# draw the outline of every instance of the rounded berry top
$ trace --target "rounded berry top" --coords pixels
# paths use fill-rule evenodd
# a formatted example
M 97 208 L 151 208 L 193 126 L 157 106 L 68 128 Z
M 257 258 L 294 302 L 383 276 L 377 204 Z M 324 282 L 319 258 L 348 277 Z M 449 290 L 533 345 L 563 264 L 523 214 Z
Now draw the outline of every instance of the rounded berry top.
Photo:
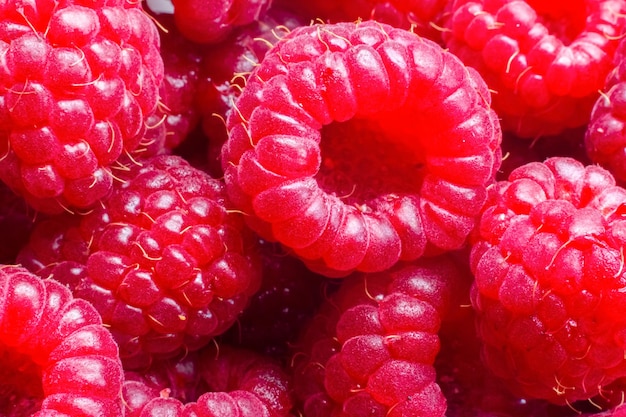
M 1 2 L 0 12 L 0 178 L 36 208 L 46 212 L 61 212 L 65 208 L 88 208 L 109 191 L 112 183 L 111 165 L 124 152 L 130 152 L 139 146 L 145 128 L 144 119 L 156 108 L 159 86 L 163 77 L 163 63 L 159 53 L 159 38 L 154 24 L 141 8 L 141 3 L 116 0 L 101 1 Z
M 229 138 L 222 150 L 222 160 L 228 192 L 234 204 L 246 213 L 250 225 L 266 239 L 278 241 L 307 262 L 310 267 L 328 275 L 344 275 L 354 270 L 367 271 L 384 270 L 400 260 L 416 259 L 425 253 L 460 248 L 472 228 L 486 197 L 485 189 L 499 166 L 501 133 L 495 113 L 490 108 L 490 96 L 485 84 L 478 74 L 436 44 L 407 31 L 368 20 L 360 23 L 321 24 L 295 29 L 272 48 L 250 76 L 227 121 Z
M 605 170 L 596 166 L 585 166 L 572 158 L 554 157 L 545 161 L 528 163 L 512 171 L 508 181 L 502 181 L 490 187 L 488 200 L 472 247 L 471 264 L 475 277 L 475 287 L 472 300 L 479 316 L 479 335 L 484 341 L 483 353 L 488 366 L 499 376 L 505 379 L 522 396 L 545 399 L 563 404 L 586 399 L 602 393 L 602 387 L 619 377 L 626 375 L 626 361 L 623 354 L 626 344 L 624 329 L 626 325 L 626 271 L 624 267 L 624 248 L 626 244 L 626 190 L 615 185 L 615 179 Z

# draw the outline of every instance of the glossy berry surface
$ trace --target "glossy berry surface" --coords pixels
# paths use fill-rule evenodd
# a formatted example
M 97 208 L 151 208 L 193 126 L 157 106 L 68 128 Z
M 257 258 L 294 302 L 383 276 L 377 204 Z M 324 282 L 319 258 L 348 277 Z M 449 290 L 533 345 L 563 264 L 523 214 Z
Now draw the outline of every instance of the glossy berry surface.
M 171 356 L 181 351 L 198 349 L 231 325 L 260 285 L 255 250 L 256 240 L 247 236 L 239 213 L 231 212 L 221 183 L 191 166 L 180 157 L 164 155 L 144 161 L 144 165 L 131 167 L 124 181 L 99 208 L 81 217 L 64 216 L 46 219 L 36 226 L 29 243 L 20 256 L 20 261 L 45 277 L 51 271 L 79 297 L 89 300 L 96 306 L 118 342 L 125 365 L 132 368 L 147 366 L 154 357 Z
M 159 51 L 159 41 L 156 27 L 143 11 L 140 3 L 131 4 L 118 0 L 107 2 L 29 2 L 25 4 L 6 1 L 0 4 L 0 152 L 0 178 L 38 210 L 50 213 L 89 208 L 109 192 L 113 181 L 112 166 L 123 152 L 132 152 L 140 146 L 145 127 L 145 119 L 156 109 L 159 86 L 163 77 L 163 63 Z
M 456 249 L 463 245 L 484 202 L 486 185 L 491 182 L 500 163 L 501 134 L 495 113 L 489 107 L 489 94 L 478 74 L 432 42 L 407 31 L 371 22 L 301 27 L 293 31 L 273 48 L 251 75 L 228 120 L 229 138 L 222 150 L 222 161 L 228 193 L 235 205 L 244 212 L 251 227 L 267 240 L 278 241 L 306 262 L 310 268 L 330 276 L 345 275 L 352 271 L 382 271 L 400 260 L 417 259 L 426 252 Z

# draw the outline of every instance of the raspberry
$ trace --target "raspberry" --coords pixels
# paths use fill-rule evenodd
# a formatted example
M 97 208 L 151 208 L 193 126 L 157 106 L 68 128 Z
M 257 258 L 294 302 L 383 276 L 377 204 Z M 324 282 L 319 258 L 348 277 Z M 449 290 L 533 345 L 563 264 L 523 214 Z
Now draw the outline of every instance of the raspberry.
M 131 152 L 138 146 L 143 134 L 145 118 L 154 111 L 158 98 L 158 89 L 163 77 L 163 63 L 159 53 L 159 40 L 155 26 L 141 8 L 141 2 L 130 3 L 120 0 L 103 2 L 69 1 L 25 3 L 13 1 L 4 1 L 0 7 L 0 163 L 0 178 L 38 210 L 53 213 L 63 212 L 65 208 L 87 209 L 108 193 L 112 185 L 111 166 L 123 152 Z
M 602 95 L 595 102 L 585 136 L 585 148 L 590 159 L 608 169 L 621 182 L 626 182 L 626 130 L 624 126 L 626 121 L 625 110 L 621 107 L 626 105 L 624 101 L 626 86 L 626 42 L 621 40 L 614 57 L 614 68 L 608 76 L 604 86 Z
M 588 122 L 592 107 L 612 66 L 611 60 L 626 23 L 624 16 L 626 4 L 623 0 L 578 0 L 574 2 L 553 1 L 549 2 L 509 0 L 491 2 L 482 0 L 456 0 L 450 3 L 443 38 L 447 47 L 467 64 L 474 67 L 485 79 L 493 92 L 493 107 L 501 118 L 503 130 L 528 138 L 557 134 L 568 128 L 583 126 Z
M 419 1 L 395 0 L 388 1 L 380 0 L 321 0 L 317 1 L 291 0 L 276 0 L 276 4 L 298 13 L 307 21 L 321 20 L 325 22 L 334 23 L 348 21 L 366 20 L 371 19 L 399 28 L 410 29 L 419 35 L 441 43 L 441 30 L 438 26 L 446 4 L 446 0 L 423 0 Z
M 208 170 L 217 177 L 223 176 L 220 161 L 220 150 L 227 138 L 227 134 L 224 121 L 228 112 L 243 88 L 249 75 L 262 59 L 271 46 L 290 31 L 304 23 L 292 13 L 276 8 L 272 8 L 258 21 L 235 30 L 229 37 L 219 44 L 204 50 L 196 92 L 195 99 L 202 117 L 202 128 L 204 133 L 209 139 L 208 157 L 209 161 Z
M 500 181 L 489 188 L 489 196 L 472 244 L 471 266 L 475 276 L 475 288 L 472 301 L 478 313 L 479 336 L 483 343 L 482 352 L 488 367 L 495 374 L 506 381 L 516 395 L 523 397 L 545 399 L 557 404 L 569 404 L 601 394 L 604 387 L 626 373 L 624 326 L 626 322 L 624 313 L 626 280 L 623 249 L 626 242 L 626 190 L 618 187 L 609 172 L 597 166 L 585 166 L 572 158 L 554 157 L 543 162 L 531 162 L 512 171 L 508 181 Z
M 14 194 L 4 183 L 0 183 L 0 229 L 3 237 L 0 241 L 0 264 L 14 264 L 19 250 L 27 243 L 29 234 L 32 228 L 33 219 L 34 215 L 29 208 L 28 204 L 20 197 Z
M 119 417 L 123 409 L 119 395 L 122 385 L 123 375 L 117 347 L 110 333 L 104 328 L 97 312 L 87 301 L 73 298 L 69 290 L 51 278 L 44 280 L 20 267 L 2 266 L 0 270 L 0 390 L 3 394 L 0 404 L 0 414 L 10 417 L 36 416 Z
M 446 401 L 435 381 L 434 361 L 440 346 L 437 334 L 442 317 L 448 313 L 457 282 L 463 274 L 451 257 L 441 256 L 417 261 L 412 264 L 399 264 L 385 272 L 355 274 L 343 280 L 340 288 L 322 306 L 318 313 L 308 325 L 296 346 L 299 350 L 294 355 L 294 388 L 304 415 L 311 417 L 333 416 L 342 414 L 352 416 L 444 416 Z
M 425 253 L 456 249 L 463 245 L 485 200 L 485 189 L 499 167 L 501 134 L 495 114 L 489 107 L 489 94 L 484 83 L 476 73 L 437 45 L 408 31 L 370 21 L 366 22 L 299 27 L 277 43 L 251 75 L 228 118 L 229 139 L 223 147 L 222 160 L 228 192 L 234 204 L 246 213 L 249 225 L 266 240 L 279 242 L 305 261 L 310 268 L 328 275 L 345 275 L 354 270 L 369 272 L 385 270 L 400 260 L 417 259 Z
M 29 242 L 19 256 L 19 262 L 44 276 L 51 271 L 79 297 L 87 299 L 95 305 L 118 342 L 125 368 L 140 368 L 155 358 L 172 356 L 184 349 L 188 351 L 200 348 L 231 325 L 260 285 L 260 268 L 257 264 L 256 237 L 245 228 L 239 213 L 231 211 L 221 182 L 192 167 L 178 156 L 163 155 L 143 161 L 143 166 L 132 166 L 100 208 L 81 216 L 58 216 L 43 220 L 36 225 Z
M 294 342 L 303 323 L 313 315 L 323 298 L 323 290 L 329 291 L 330 283 L 321 276 L 308 270 L 302 262 L 290 256 L 277 244 L 262 242 L 260 253 L 263 267 L 261 288 L 252 298 L 249 305 L 238 319 L 237 323 L 222 338 L 234 345 L 245 347 L 279 359 L 286 358 L 289 351 L 289 345 Z
M 265 416 L 270 417 L 283 417 L 288 415 L 292 405 L 290 394 L 290 382 L 288 376 L 278 364 L 252 351 L 234 348 L 224 345 L 216 349 L 212 346 L 179 359 L 155 364 L 149 369 L 141 374 L 127 372 L 123 390 L 123 395 L 126 406 L 126 417 L 153 415 L 170 410 L 169 417 L 186 416 L 193 411 L 199 417 L 228 417 L 232 416 L 251 417 Z M 187 393 L 187 398 L 180 398 L 181 391 Z
M 177 26 L 183 35 L 192 41 L 199 43 L 217 43 L 223 40 L 234 28 L 252 23 L 261 18 L 270 6 L 272 0 L 172 0 L 174 7 L 174 16 Z

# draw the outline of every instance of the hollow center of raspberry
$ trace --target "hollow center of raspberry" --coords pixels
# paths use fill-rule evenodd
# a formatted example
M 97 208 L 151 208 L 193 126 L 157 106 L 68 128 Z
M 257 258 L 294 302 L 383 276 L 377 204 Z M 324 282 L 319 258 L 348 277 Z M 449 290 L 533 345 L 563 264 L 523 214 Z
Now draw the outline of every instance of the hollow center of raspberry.
M 418 193 L 422 182 L 424 161 L 422 152 L 416 141 L 408 141 L 392 134 L 373 121 L 355 119 L 347 122 L 329 124 L 322 129 L 321 151 L 322 163 L 316 178 L 320 186 L 326 193 L 338 196 L 347 204 L 361 205 L 370 203 L 379 198 L 390 195 L 414 194 Z
M 30 358 L 9 350 L 5 349 L 0 352 L 0 415 L 4 416 L 19 417 L 26 417 L 31 415 L 40 410 L 42 400 L 44 396 L 41 381 L 41 370 Z
M 573 41 L 583 32 L 585 28 L 588 11 L 584 0 L 574 0 L 567 2 L 536 0 L 525 0 L 537 12 L 539 21 L 548 29 L 549 33 L 555 36 L 562 41 L 565 45 L 569 45 Z

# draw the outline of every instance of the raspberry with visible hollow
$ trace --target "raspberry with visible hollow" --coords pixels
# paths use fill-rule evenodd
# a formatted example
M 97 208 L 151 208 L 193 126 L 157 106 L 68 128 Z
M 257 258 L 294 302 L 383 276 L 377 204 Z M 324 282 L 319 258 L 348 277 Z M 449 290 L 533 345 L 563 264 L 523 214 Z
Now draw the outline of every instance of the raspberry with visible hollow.
M 493 93 L 493 107 L 501 118 L 503 130 L 528 138 L 558 134 L 567 128 L 583 126 L 588 123 L 592 107 L 598 96 L 598 91 L 603 87 L 605 78 L 612 68 L 612 59 L 619 40 L 626 30 L 626 2 L 622 0 L 577 0 L 573 2 L 558 1 L 514 0 L 491 1 L 481 0 L 456 0 L 449 3 L 443 38 L 446 46 L 466 64 L 474 67 L 484 78 Z
M 98 310 L 118 342 L 125 367 L 137 369 L 146 366 L 155 358 L 172 356 L 183 350 L 190 351 L 198 349 L 232 325 L 260 284 L 260 267 L 257 254 L 257 237 L 246 228 L 239 212 L 231 210 L 222 182 L 191 166 L 179 156 L 163 155 L 142 161 L 142 166 L 131 166 L 109 197 L 90 213 L 76 216 L 65 215 L 43 219 L 35 226 L 28 245 L 20 252 L 19 261 L 25 266 L 43 276 L 51 272 L 72 290 L 75 296 L 90 300 Z
M 123 374 L 117 346 L 94 307 L 84 300 L 73 298 L 69 290 L 53 279 L 43 280 L 21 267 L 3 265 L 0 269 L 0 338 L 0 414 L 9 417 L 43 416 L 104 417 L 119 417 L 122 413 L 121 391 Z
M 130 3 L 122 0 L 102 2 L 64 1 L 38 2 L 4 1 L 0 6 L 0 154 L 0 178 L 38 210 L 56 214 L 67 209 L 88 209 L 109 192 L 113 181 L 112 166 L 123 153 L 132 152 L 139 146 L 145 130 L 146 118 L 156 109 L 159 87 L 163 78 L 163 63 L 159 51 L 159 38 L 156 27 L 142 9 L 141 2 Z
M 626 375 L 625 342 L 626 271 L 624 267 L 624 249 L 626 242 L 626 190 L 617 186 L 609 172 L 595 165 L 586 166 L 572 158 L 554 157 L 542 162 L 531 162 L 512 171 L 507 181 L 500 181 L 489 188 L 488 200 L 472 242 L 471 265 L 475 280 L 472 302 L 478 313 L 478 334 L 483 344 L 482 353 L 488 368 L 511 387 L 515 394 L 522 397 L 545 399 L 558 404 L 571 404 L 601 395 L 605 386 Z
M 438 45 L 407 31 L 371 21 L 354 23 L 321 24 L 297 28 L 275 45 L 254 70 L 227 121 L 229 138 L 222 149 L 222 161 L 228 193 L 235 205 L 247 214 L 246 220 L 264 239 L 281 243 L 316 271 L 331 276 L 345 275 L 355 270 L 370 272 L 387 269 L 400 260 L 414 260 L 425 254 L 461 248 L 475 223 L 486 197 L 485 187 L 492 182 L 500 163 L 501 132 L 497 118 L 490 106 L 490 95 L 480 76 Z

